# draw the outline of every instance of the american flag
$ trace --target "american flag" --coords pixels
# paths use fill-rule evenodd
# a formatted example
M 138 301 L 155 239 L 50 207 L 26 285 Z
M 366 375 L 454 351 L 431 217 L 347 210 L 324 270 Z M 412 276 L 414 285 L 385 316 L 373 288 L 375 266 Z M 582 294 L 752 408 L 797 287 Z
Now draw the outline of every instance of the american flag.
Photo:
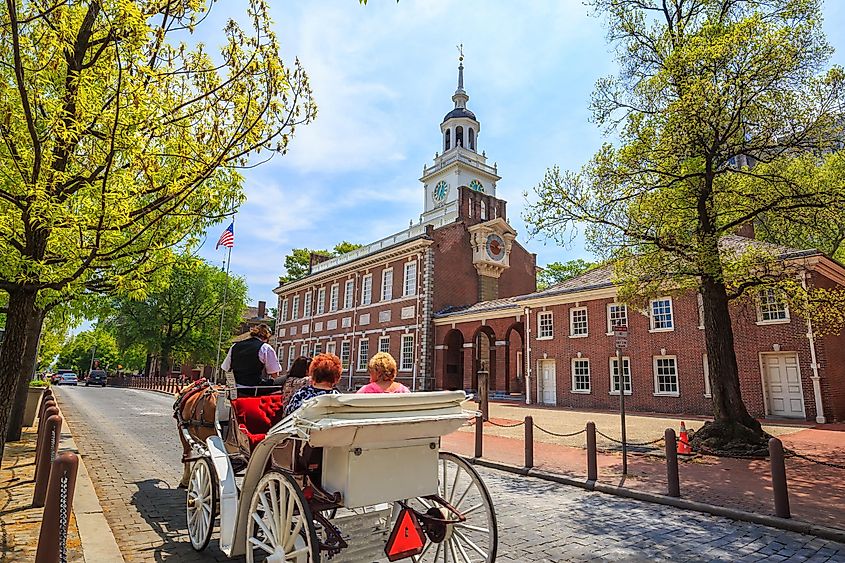
M 233 221 L 223 232 L 220 237 L 215 247 L 215 250 L 219 248 L 221 245 L 228 248 L 232 248 L 234 245 L 234 232 Z

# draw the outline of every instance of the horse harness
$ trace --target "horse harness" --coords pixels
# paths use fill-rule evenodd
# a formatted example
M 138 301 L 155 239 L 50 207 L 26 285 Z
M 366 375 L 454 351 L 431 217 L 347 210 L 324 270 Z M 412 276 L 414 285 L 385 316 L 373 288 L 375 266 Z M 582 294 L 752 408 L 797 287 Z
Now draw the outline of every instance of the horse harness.
M 206 401 L 202 400 L 217 393 L 217 389 L 207 380 L 203 378 L 195 382 L 189 387 L 181 393 L 174 404 L 174 417 L 182 428 L 188 428 L 194 427 L 211 428 L 217 427 L 214 422 L 208 422 L 204 420 L 204 409 Z M 194 404 L 190 419 L 185 420 L 182 416 L 181 406 L 186 399 L 202 392 L 202 397 Z M 198 405 L 199 403 L 199 418 L 196 417 Z

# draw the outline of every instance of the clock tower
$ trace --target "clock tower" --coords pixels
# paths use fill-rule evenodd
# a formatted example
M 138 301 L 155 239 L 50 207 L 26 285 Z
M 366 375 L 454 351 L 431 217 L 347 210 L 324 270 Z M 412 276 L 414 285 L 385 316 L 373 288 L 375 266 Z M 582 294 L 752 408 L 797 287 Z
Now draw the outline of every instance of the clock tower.
M 458 212 L 459 199 L 458 195 L 460 186 L 495 198 L 497 182 L 501 179 L 497 173 L 497 166 L 488 166 L 486 154 L 477 152 L 480 124 L 474 113 L 467 108 L 469 97 L 464 88 L 463 63 L 463 54 L 459 60 L 457 89 L 452 97 L 454 108 L 446 114 L 440 126 L 442 143 L 441 147 L 442 151 L 437 153 L 431 166 L 424 167 L 423 174 L 420 179 L 424 188 L 424 212 L 421 218 L 424 223 Z

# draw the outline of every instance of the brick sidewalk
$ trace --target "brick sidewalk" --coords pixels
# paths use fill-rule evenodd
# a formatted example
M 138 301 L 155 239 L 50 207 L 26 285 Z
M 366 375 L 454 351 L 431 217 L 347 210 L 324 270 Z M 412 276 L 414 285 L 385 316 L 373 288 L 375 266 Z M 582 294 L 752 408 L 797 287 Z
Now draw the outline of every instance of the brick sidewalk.
M 9 562 L 34 561 L 37 547 L 43 508 L 30 508 L 34 486 L 35 453 L 37 428 L 25 428 L 20 441 L 6 444 L 0 475 L 0 562 L 4 563 Z M 68 561 L 83 562 L 82 549 L 75 519 L 72 515 L 68 532 Z
M 682 463 L 680 467 L 681 491 L 683 498 L 763 514 L 774 514 L 768 460 L 745 460 L 698 456 Z M 790 457 L 786 462 L 792 515 L 794 519 L 837 528 L 845 527 L 841 516 L 845 513 L 845 471 Z M 629 475 L 623 482 L 621 471 L 621 453 L 605 450 L 598 455 L 599 480 L 606 483 L 654 493 L 666 493 L 665 463 L 659 455 L 633 453 L 629 454 Z M 585 435 L 581 434 L 570 438 L 556 438 L 535 429 L 534 468 L 578 478 L 586 479 Z M 817 428 L 774 426 L 787 448 L 838 464 L 845 464 L 845 429 L 830 425 Z M 613 415 L 598 413 L 575 413 L 550 409 L 533 409 L 500 405 L 491 406 L 492 422 L 505 425 L 520 423 L 522 418 L 495 418 L 495 414 L 531 414 L 537 423 L 556 433 L 576 431 L 587 420 L 594 419 L 599 430 L 614 438 L 619 436 L 617 415 L 611 428 L 607 424 Z M 524 465 L 524 427 L 506 428 L 496 427 L 488 423 L 485 427 L 483 458 L 518 466 Z M 651 417 L 632 417 L 628 422 L 629 440 L 645 442 L 658 436 L 657 428 L 676 422 L 670 419 L 637 420 Z M 474 428 L 466 428 L 443 438 L 443 448 L 467 456 L 474 456 Z M 599 449 L 616 448 L 611 442 L 599 438 Z M 659 442 L 652 451 L 659 454 L 663 446 Z M 701 421 L 689 422 L 688 427 L 700 427 Z

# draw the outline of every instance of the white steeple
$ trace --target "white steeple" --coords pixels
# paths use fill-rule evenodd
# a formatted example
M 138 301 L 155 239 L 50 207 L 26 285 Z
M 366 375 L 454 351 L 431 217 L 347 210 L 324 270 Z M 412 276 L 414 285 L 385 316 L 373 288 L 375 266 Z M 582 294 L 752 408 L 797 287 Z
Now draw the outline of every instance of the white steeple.
M 451 98 L 455 107 L 446 114 L 440 126 L 442 137 L 441 151 L 436 155 L 432 166 L 425 167 L 421 179 L 425 192 L 425 211 L 421 219 L 425 222 L 444 213 L 456 212 L 458 188 L 462 186 L 491 195 L 495 196 L 496 182 L 500 179 L 495 166 L 491 167 L 486 164 L 486 154 L 477 152 L 477 142 L 480 129 L 480 124 L 474 113 L 467 108 L 469 96 L 464 88 L 464 79 L 463 50 L 461 44 L 458 71 L 458 81 L 457 88 Z

